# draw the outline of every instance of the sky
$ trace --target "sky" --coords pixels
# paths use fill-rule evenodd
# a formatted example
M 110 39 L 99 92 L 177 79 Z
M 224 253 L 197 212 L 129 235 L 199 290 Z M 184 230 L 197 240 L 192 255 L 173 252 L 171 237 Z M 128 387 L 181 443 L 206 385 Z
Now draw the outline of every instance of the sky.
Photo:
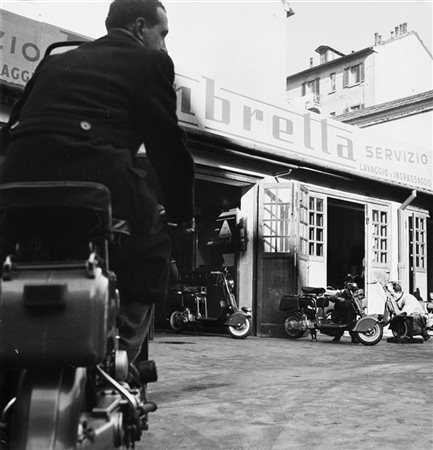
M 325 0 L 317 1 L 288 1 L 295 14 L 287 19 L 287 74 L 294 73 L 308 68 L 310 57 L 317 57 L 315 50 L 319 45 L 328 45 L 344 53 L 358 50 L 373 45 L 375 31 L 382 35 L 386 40 L 395 26 L 407 22 L 409 31 L 417 31 L 428 49 L 433 53 L 433 0 L 428 1 L 422 0 L 396 1 L 387 0 L 381 1 L 356 0 L 334 1 Z M 49 23 L 94 38 L 105 34 L 104 22 L 110 0 L 77 0 L 73 1 L 45 0 L 0 0 L 0 8 L 43 22 Z M 183 4 L 200 3 L 217 3 L 211 0 L 167 0 L 163 2 L 170 12 L 170 3 Z M 250 0 L 221 0 L 217 2 L 229 5 L 233 3 L 244 3 L 246 8 L 253 3 L 267 3 Z M 193 20 L 188 20 L 189 26 L 193 27 Z M 266 0 L 275 2 L 280 0 Z

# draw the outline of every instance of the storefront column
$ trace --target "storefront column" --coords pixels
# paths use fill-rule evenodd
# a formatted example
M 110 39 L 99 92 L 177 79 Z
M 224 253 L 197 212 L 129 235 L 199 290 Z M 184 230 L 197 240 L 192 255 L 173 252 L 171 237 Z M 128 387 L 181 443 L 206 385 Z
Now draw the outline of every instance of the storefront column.
M 258 190 L 257 185 L 253 185 L 244 192 L 241 198 L 241 215 L 246 221 L 246 233 L 247 241 L 245 251 L 241 251 L 239 255 L 238 278 L 238 305 L 252 308 L 253 314 L 255 309 L 254 301 L 256 288 L 255 284 L 256 252 L 256 245 L 255 245 L 257 229 L 257 212 Z M 253 323 L 255 323 L 254 316 Z
M 408 278 L 407 266 L 406 262 L 408 261 L 408 242 L 407 223 L 405 211 L 406 209 L 413 201 L 416 198 L 417 194 L 416 190 L 413 190 L 406 200 L 398 207 L 397 212 L 398 236 L 398 261 L 397 268 L 398 274 L 398 279 L 404 291 L 408 291 Z

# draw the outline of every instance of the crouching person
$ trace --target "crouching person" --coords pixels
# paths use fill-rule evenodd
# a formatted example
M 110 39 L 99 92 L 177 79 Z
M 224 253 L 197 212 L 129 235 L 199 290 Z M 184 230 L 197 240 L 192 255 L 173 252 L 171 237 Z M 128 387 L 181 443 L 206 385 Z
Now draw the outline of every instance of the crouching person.
M 426 318 L 422 307 L 416 297 L 409 293 L 403 292 L 401 285 L 398 282 L 393 281 L 388 284 L 388 289 L 391 293 L 396 301 L 401 313 L 405 314 L 413 318 L 413 334 L 420 334 L 423 338 L 426 342 L 430 337 L 426 329 Z

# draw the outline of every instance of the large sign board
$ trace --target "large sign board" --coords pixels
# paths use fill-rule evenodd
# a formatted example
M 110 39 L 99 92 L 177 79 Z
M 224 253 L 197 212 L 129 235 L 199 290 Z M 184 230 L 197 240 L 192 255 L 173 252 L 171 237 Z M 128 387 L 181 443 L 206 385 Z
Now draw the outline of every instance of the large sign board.
M 303 109 L 297 110 L 288 107 L 283 103 L 277 105 L 219 86 L 215 80 L 209 77 L 201 76 L 193 77 L 178 73 L 176 81 L 176 89 L 178 97 L 178 114 L 181 124 L 189 128 L 198 129 L 229 138 L 242 143 L 247 147 L 263 150 L 271 159 L 274 154 L 281 158 L 300 163 L 304 162 L 316 166 L 395 184 L 403 185 L 433 194 L 433 184 L 432 153 L 426 149 L 373 133 L 369 130 L 358 128 Z
M 29 19 L 24 17 L 4 10 L 0 10 L 0 79 L 6 82 L 24 86 L 33 74 L 36 67 L 42 58 L 47 47 L 50 43 L 61 41 L 84 40 L 89 40 L 87 38 L 67 30 Z
M 247 148 L 255 148 L 271 157 L 276 156 L 300 164 L 304 162 L 322 168 L 328 168 L 390 183 L 403 185 L 433 194 L 432 151 L 376 134 L 369 130 L 357 128 L 302 109 L 288 108 L 284 101 L 268 101 L 240 92 L 239 88 L 231 89 L 219 85 L 214 76 L 191 76 L 192 70 L 188 64 L 188 70 L 177 72 L 176 87 L 178 98 L 178 115 L 181 124 L 186 127 L 202 130 L 237 141 Z M 0 9 L 0 80 L 24 86 L 30 78 L 49 44 L 59 41 L 88 40 L 83 36 L 60 28 L 23 17 Z M 224 68 L 229 72 L 232 68 Z

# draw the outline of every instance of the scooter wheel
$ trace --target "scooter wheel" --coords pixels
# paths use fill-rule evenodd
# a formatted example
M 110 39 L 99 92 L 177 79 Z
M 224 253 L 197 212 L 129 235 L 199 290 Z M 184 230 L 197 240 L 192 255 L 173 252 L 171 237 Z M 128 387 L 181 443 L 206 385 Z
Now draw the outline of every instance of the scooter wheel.
M 250 319 L 246 318 L 243 324 L 242 324 L 238 326 L 228 326 L 228 331 L 231 336 L 232 337 L 236 339 L 243 339 L 247 337 L 251 332 L 251 328 L 252 328 Z
M 380 342 L 383 336 L 383 329 L 381 325 L 377 323 L 368 331 L 366 332 L 357 332 L 357 337 L 362 344 L 367 346 L 371 346 L 375 345 L 379 342 Z
M 169 321 L 171 329 L 176 332 L 182 332 L 185 327 L 185 322 L 183 313 L 179 311 L 174 311 L 171 315 Z
M 410 336 L 409 335 L 409 329 L 408 325 L 406 321 L 403 321 L 398 324 L 398 329 L 392 329 L 392 333 L 394 337 L 403 338 Z
M 292 339 L 297 339 L 301 337 L 305 334 L 305 330 L 301 326 L 301 318 L 297 315 L 293 314 L 289 314 L 289 315 L 285 320 L 284 325 L 284 329 L 288 337 Z

